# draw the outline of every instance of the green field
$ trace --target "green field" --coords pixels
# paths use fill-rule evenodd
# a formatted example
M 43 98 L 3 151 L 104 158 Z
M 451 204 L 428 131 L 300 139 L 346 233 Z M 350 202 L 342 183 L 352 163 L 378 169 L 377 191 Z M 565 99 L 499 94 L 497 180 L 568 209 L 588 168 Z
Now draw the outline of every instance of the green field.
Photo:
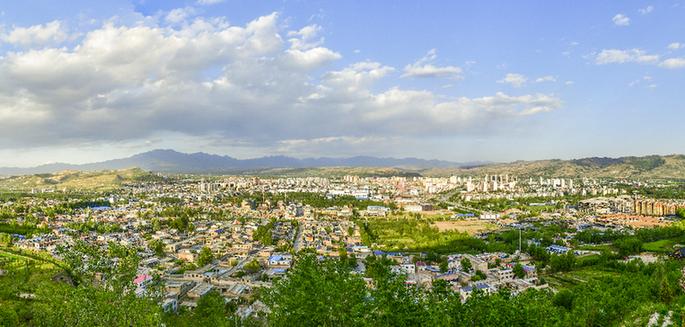
M 665 240 L 660 240 L 652 242 L 644 243 L 642 246 L 645 251 L 665 253 L 669 253 L 673 252 L 676 242 L 672 240 L 668 239 L 663 239 Z
M 615 277 L 620 276 L 619 272 L 600 270 L 593 267 L 585 268 L 568 272 L 561 272 L 545 275 L 543 277 L 549 284 L 552 287 L 556 289 L 562 289 L 572 287 L 587 282 L 592 279 L 604 277 Z
M 399 219 L 374 219 L 359 223 L 361 227 L 363 241 L 369 245 L 375 244 L 383 250 L 392 251 L 407 251 L 411 252 L 418 251 L 449 252 L 470 252 L 475 248 L 484 247 L 483 241 L 472 237 L 466 232 L 461 232 L 453 230 L 446 230 L 442 231 L 430 220 L 410 218 L 401 218 Z

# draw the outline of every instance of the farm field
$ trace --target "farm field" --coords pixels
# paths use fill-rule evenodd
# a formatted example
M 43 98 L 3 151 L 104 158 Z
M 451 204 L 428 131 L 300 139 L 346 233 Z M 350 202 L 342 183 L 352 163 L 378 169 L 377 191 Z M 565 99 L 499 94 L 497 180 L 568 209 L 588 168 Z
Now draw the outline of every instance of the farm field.
M 480 220 L 458 220 L 454 221 L 438 221 L 431 224 L 435 227 L 441 232 L 455 231 L 458 232 L 466 233 L 470 235 L 474 235 L 482 232 L 489 231 L 497 229 L 497 226 L 488 221 Z

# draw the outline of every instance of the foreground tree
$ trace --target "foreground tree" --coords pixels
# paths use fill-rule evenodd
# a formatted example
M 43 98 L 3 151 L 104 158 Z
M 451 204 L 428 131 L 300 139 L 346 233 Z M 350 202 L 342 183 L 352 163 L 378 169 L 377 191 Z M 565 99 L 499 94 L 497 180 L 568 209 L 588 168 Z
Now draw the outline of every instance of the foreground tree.
M 277 282 L 271 290 L 267 291 L 264 297 L 264 302 L 272 309 L 269 318 L 269 324 L 275 326 L 353 326 L 362 324 L 365 302 L 367 291 L 363 280 L 358 275 L 350 274 L 349 265 L 339 260 L 325 260 L 319 263 L 315 254 L 306 254 L 298 258 L 287 278 Z
M 36 325 L 45 326 L 158 326 L 161 322 L 161 310 L 155 299 L 137 297 L 134 291 L 136 287 L 133 283 L 139 259 L 134 249 L 112 243 L 105 247 L 101 247 L 78 241 L 73 247 L 60 249 L 61 254 L 76 285 L 57 284 L 39 289 L 35 297 L 41 300 L 34 311 Z

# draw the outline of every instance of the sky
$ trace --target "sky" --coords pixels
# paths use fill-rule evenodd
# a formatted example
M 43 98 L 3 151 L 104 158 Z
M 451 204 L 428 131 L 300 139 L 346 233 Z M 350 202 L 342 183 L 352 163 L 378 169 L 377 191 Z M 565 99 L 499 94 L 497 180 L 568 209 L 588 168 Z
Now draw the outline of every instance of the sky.
M 123 157 L 153 149 L 173 149 L 184 152 L 206 152 L 244 158 L 273 155 L 300 157 L 343 157 L 361 155 L 439 159 L 455 161 L 499 161 L 685 153 L 685 30 L 685 1 L 341 1 L 129 0 L 69 1 L 0 1 L 0 166 L 29 166 L 54 162 L 85 163 Z

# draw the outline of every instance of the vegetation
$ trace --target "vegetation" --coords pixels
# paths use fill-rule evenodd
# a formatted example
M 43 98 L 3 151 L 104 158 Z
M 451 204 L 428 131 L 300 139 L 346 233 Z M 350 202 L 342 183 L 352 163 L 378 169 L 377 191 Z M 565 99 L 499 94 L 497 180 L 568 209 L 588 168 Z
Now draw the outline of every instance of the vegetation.
M 485 249 L 485 244 L 480 240 L 472 237 L 465 233 L 454 231 L 439 231 L 439 229 L 431 225 L 430 221 L 419 219 L 374 219 L 366 221 L 359 221 L 361 236 L 364 243 L 368 245 L 375 244 L 380 245 L 383 249 L 391 251 L 426 251 L 443 253 L 460 251 L 469 252 L 478 249 Z
M 253 239 L 260 242 L 264 245 L 269 246 L 274 244 L 273 234 L 274 222 L 272 221 L 267 224 L 258 226 L 257 230 L 253 233 Z
M 287 203 L 299 203 L 311 206 L 317 208 L 325 208 L 337 206 L 340 207 L 346 206 L 361 209 L 365 209 L 371 205 L 383 205 L 395 208 L 395 204 L 386 204 L 382 202 L 369 200 L 360 200 L 352 196 L 333 196 L 331 197 L 316 193 L 302 192 L 291 192 L 286 194 L 264 193 L 253 194 L 245 193 L 231 196 L 224 199 L 224 201 L 239 205 L 244 201 L 251 202 L 258 206 L 267 201 L 275 205 L 278 201 L 283 201 Z
M 127 183 L 143 181 L 155 181 L 162 178 L 140 169 L 128 169 L 124 170 L 113 170 L 94 172 L 67 171 L 50 174 L 42 174 L 18 176 L 2 179 L 0 179 L 0 190 L 23 191 L 30 191 L 34 189 L 56 191 L 54 190 L 65 191 L 79 190 L 96 191 L 106 191 L 116 189 Z
M 489 296 L 476 292 L 463 304 L 456 293 L 447 291 L 445 283 L 438 281 L 428 293 L 405 285 L 403 276 L 390 274 L 387 269 L 387 261 L 381 257 L 370 257 L 367 261 L 367 276 L 373 278 L 375 288 L 365 290 L 360 276 L 349 274 L 349 268 L 342 261 L 331 259 L 319 263 L 313 255 L 307 255 L 298 259 L 288 278 L 277 283 L 273 289 L 266 294 L 265 301 L 274 309 L 268 316 L 268 321 L 275 326 L 304 325 L 320 326 L 342 325 L 351 326 L 569 326 L 610 326 L 623 324 L 626 316 L 646 305 L 659 305 L 679 313 L 685 299 L 678 285 L 680 263 L 671 261 L 655 264 L 636 266 L 630 274 L 621 274 L 615 277 L 600 277 L 575 285 L 556 294 L 531 289 L 515 296 L 504 290 Z

